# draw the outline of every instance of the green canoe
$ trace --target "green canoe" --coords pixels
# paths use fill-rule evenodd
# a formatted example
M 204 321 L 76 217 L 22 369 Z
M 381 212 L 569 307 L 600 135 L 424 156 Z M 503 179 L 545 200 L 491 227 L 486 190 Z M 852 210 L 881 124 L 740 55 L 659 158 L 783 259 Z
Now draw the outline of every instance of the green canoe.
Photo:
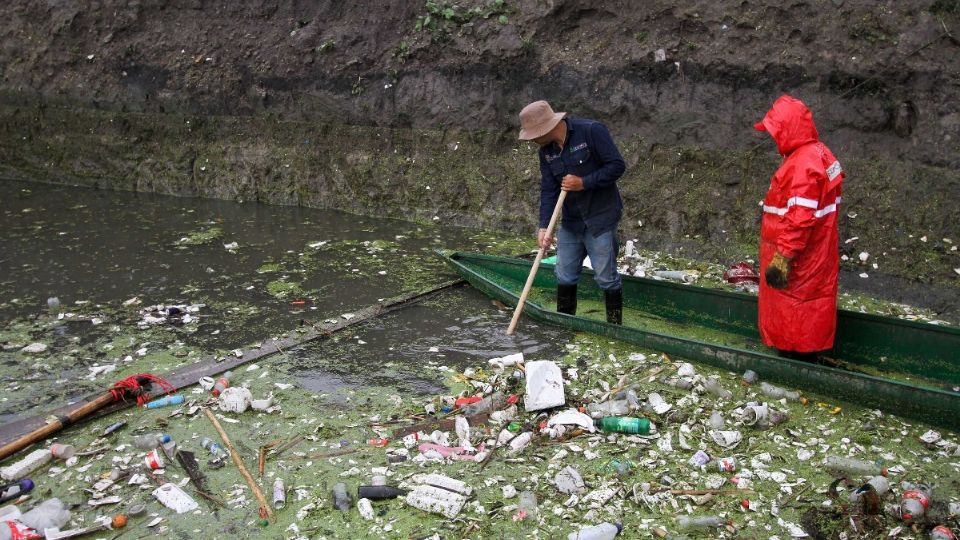
M 578 317 L 554 312 L 556 283 L 552 265 L 540 267 L 524 312 L 527 316 L 580 331 L 594 333 L 737 372 L 753 369 L 762 379 L 914 419 L 953 430 L 960 430 L 960 392 L 954 391 L 960 384 L 960 329 L 855 312 L 839 310 L 835 347 L 829 354 L 841 368 L 816 365 L 777 357 L 775 351 L 762 345 L 756 326 L 757 313 L 756 296 L 657 280 L 624 276 L 624 326 L 605 323 L 601 291 L 586 268 L 578 292 Z M 515 306 L 532 264 L 527 260 L 457 252 L 441 254 L 466 281 L 491 298 Z

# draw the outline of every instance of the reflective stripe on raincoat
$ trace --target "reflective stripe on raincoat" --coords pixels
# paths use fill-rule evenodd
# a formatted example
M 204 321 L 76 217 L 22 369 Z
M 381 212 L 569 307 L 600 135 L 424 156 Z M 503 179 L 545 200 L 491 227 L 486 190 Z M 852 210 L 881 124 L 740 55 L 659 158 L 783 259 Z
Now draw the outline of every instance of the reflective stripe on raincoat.
M 766 196 L 762 204 L 763 214 L 760 245 L 759 329 L 765 344 L 785 351 L 816 352 L 832 348 L 835 336 L 837 287 L 839 266 L 838 217 L 844 172 L 833 154 L 819 139 L 811 112 L 800 100 L 784 95 L 777 100 L 756 128 L 770 133 L 785 160 L 773 176 Z M 791 261 L 787 288 L 780 290 L 766 284 L 765 271 L 777 250 Z

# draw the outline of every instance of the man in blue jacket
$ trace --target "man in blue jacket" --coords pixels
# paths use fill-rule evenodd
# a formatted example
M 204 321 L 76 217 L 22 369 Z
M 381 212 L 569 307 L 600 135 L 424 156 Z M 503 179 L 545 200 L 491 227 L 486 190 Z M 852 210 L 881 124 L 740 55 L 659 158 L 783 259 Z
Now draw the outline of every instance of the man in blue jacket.
M 605 294 L 607 322 L 622 324 L 622 285 L 616 262 L 618 247 L 616 232 L 623 205 L 616 183 L 625 170 L 624 161 L 607 128 L 600 122 L 575 118 L 565 118 L 566 113 L 553 111 L 547 101 L 537 101 L 525 107 L 520 113 L 521 131 L 520 140 L 531 140 L 540 146 L 539 155 L 541 175 L 541 188 L 538 239 L 539 246 L 547 250 L 552 242 L 546 230 L 561 190 L 568 192 L 562 211 L 562 223 L 557 235 L 557 260 L 555 271 L 558 283 L 557 312 L 576 314 L 577 286 L 585 256 L 589 255 L 596 281 Z

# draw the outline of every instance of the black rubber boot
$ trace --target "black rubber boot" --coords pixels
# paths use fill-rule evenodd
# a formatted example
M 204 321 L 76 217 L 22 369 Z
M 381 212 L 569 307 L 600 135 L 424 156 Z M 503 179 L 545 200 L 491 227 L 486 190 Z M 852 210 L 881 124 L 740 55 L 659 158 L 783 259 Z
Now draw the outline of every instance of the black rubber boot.
M 566 314 L 575 315 L 577 307 L 577 284 L 572 285 L 558 285 L 557 294 L 557 312 Z
M 606 307 L 607 322 L 610 323 L 620 325 L 622 324 L 622 311 L 623 301 L 622 288 L 619 289 L 604 291 Z
M 817 352 L 800 352 L 794 351 L 778 350 L 778 355 L 781 357 L 816 364 L 821 363 L 819 353 Z

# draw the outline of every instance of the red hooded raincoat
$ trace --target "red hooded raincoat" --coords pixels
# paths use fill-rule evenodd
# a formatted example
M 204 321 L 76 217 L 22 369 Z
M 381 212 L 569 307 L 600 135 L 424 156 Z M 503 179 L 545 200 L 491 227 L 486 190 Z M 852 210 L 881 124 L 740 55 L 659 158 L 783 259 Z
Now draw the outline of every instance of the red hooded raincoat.
M 844 176 L 841 166 L 829 149 L 820 140 L 810 111 L 800 100 L 784 95 L 777 100 L 755 129 L 769 132 L 785 160 L 772 178 L 763 206 L 760 248 L 761 279 L 759 297 L 759 327 L 764 343 L 781 350 L 801 352 L 816 352 L 832 348 L 835 336 L 837 283 L 839 266 L 838 253 L 838 208 L 841 202 L 841 186 Z M 765 271 L 777 251 L 791 259 L 787 288 L 780 290 L 766 284 Z

